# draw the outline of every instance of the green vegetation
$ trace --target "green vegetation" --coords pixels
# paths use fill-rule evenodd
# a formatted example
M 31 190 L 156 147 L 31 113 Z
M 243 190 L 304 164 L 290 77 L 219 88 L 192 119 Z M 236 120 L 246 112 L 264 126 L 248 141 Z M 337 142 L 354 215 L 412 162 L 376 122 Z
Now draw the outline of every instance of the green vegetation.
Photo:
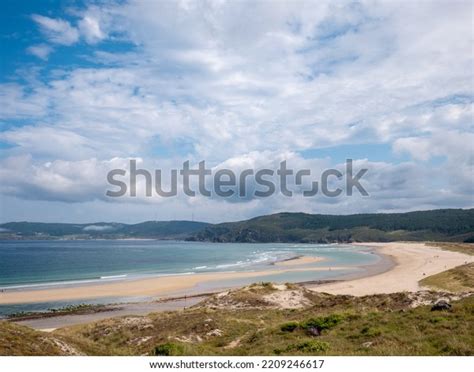
M 177 344 L 168 342 L 164 344 L 156 346 L 152 354 L 158 356 L 170 356 L 183 355 L 184 349 L 182 345 Z
M 341 322 L 344 318 L 344 316 L 340 314 L 331 314 L 331 315 L 323 317 L 316 318 L 312 318 L 304 322 L 301 326 L 303 329 L 314 328 L 315 328 L 321 331 L 329 329 L 334 327 Z
M 474 238 L 474 209 L 465 210 L 459 209 L 440 210 L 385 214 L 363 214 L 339 216 L 331 215 L 313 215 L 301 213 L 283 213 L 260 217 L 245 221 L 208 226 L 194 235 L 190 240 L 196 240 L 220 242 L 299 242 L 314 243 L 368 241 L 449 241 L 458 242 L 469 241 Z
M 275 355 L 280 355 L 284 353 L 299 352 L 306 354 L 312 354 L 317 353 L 324 352 L 328 351 L 330 347 L 329 343 L 322 341 L 314 340 L 305 341 L 300 343 L 288 345 L 285 350 L 275 349 L 274 352 Z
M 51 308 L 46 311 L 42 312 L 25 312 L 23 311 L 15 313 L 9 314 L 8 318 L 16 321 L 21 320 L 30 319 L 45 318 L 52 317 L 60 315 L 79 314 L 87 314 L 94 313 L 98 312 L 111 311 L 118 308 L 114 308 L 101 304 L 79 304 L 77 305 L 71 305 L 59 308 Z
M 357 297 L 310 292 L 301 287 L 293 286 L 284 293 L 280 289 L 257 285 L 234 291 L 224 296 L 215 296 L 187 310 L 152 314 L 145 316 L 130 316 L 113 318 L 89 324 L 69 327 L 49 333 L 38 332 L 7 322 L 0 322 L 0 355 L 54 355 L 58 354 L 115 355 L 474 355 L 474 296 L 458 296 L 459 300 L 453 301 L 453 296 L 446 293 L 426 292 L 385 294 Z M 267 298 L 274 298 L 279 292 L 286 296 L 296 291 L 305 299 L 306 306 L 299 308 L 283 308 L 268 302 Z M 431 311 L 431 305 L 441 297 L 448 299 L 453 307 L 448 311 Z M 319 327 L 321 334 L 310 332 L 312 327 Z M 257 305 L 252 304 L 257 295 L 261 298 Z
M 420 285 L 439 290 L 443 290 L 451 292 L 460 292 L 469 291 L 474 288 L 474 263 L 470 263 L 427 277 L 420 281 Z
M 0 225 L 2 232 L 0 232 L 0 239 L 23 239 L 27 238 L 44 239 L 70 238 L 73 239 L 100 239 L 138 238 L 173 239 L 183 239 L 194 233 L 201 230 L 208 225 L 207 223 L 188 221 L 150 221 L 131 225 L 119 223 L 99 223 L 83 224 L 49 223 L 11 222 Z
M 455 243 L 437 242 L 433 242 L 429 244 L 443 249 L 444 250 L 446 250 L 458 252 L 470 255 L 474 255 L 474 244 L 470 243 Z
M 306 330 L 314 329 L 318 336 L 323 331 L 334 327 L 338 324 L 345 318 L 344 315 L 338 314 L 330 314 L 332 315 L 322 317 L 314 318 L 309 319 L 301 323 L 295 322 L 288 322 L 281 325 L 280 328 L 282 332 L 292 332 L 299 328 Z
M 43 356 L 48 355 L 52 356 L 65 355 L 60 346 L 61 342 L 56 342 L 56 338 L 46 335 L 45 333 L 36 331 L 30 328 L 18 325 L 4 321 L 0 321 L 0 356 L 15 356 L 34 355 Z
M 292 332 L 298 328 L 300 323 L 292 321 L 294 322 L 288 322 L 281 325 L 280 328 L 282 332 Z
M 76 238 L 90 239 L 97 238 L 110 239 L 131 237 L 136 238 L 179 239 L 219 242 L 299 242 L 314 243 L 367 241 L 419 241 L 474 242 L 474 209 L 445 209 L 439 210 L 400 213 L 380 214 L 332 215 L 315 215 L 300 213 L 283 213 L 255 218 L 245 221 L 212 225 L 206 223 L 186 221 L 150 221 L 132 225 L 116 223 L 72 224 L 14 222 L 1 225 L 0 239 L 16 239 L 33 238 L 37 239 Z

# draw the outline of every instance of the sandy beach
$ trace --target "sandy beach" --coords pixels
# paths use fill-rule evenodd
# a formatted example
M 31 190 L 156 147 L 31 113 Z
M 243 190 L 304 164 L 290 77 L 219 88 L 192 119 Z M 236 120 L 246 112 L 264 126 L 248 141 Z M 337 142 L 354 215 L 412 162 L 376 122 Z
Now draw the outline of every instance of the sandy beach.
M 297 267 L 300 265 L 308 264 L 314 262 L 313 257 L 302 257 L 293 261 L 290 267 L 285 267 L 259 271 L 249 272 L 232 272 L 204 273 L 200 274 L 150 278 L 116 282 L 112 283 L 62 288 L 56 288 L 36 290 L 14 291 L 0 293 L 0 304 L 9 304 L 43 302 L 90 299 L 104 297 L 164 297 L 179 294 L 183 294 L 186 290 L 188 293 L 196 293 L 196 286 L 203 283 L 210 282 L 217 282 L 230 279 L 249 278 L 255 278 L 255 281 L 259 281 L 259 277 L 268 275 L 299 271 L 310 271 L 345 270 L 349 267 Z
M 373 276 L 327 284 L 312 286 L 308 286 L 308 288 L 319 292 L 325 292 L 333 294 L 346 294 L 359 296 L 380 293 L 389 293 L 405 291 L 416 291 L 424 288 L 419 286 L 418 282 L 424 278 L 450 269 L 463 264 L 473 262 L 474 258 L 468 255 L 456 252 L 444 250 L 421 243 L 393 242 L 395 243 L 360 243 L 360 245 L 372 247 L 377 253 L 388 256 L 394 260 L 395 265 L 391 270 Z
M 349 267 L 331 267 L 327 266 L 313 267 L 308 265 L 322 261 L 320 257 L 301 256 L 296 258 L 276 263 L 267 270 L 248 272 L 225 272 L 136 279 L 103 284 L 96 284 L 81 286 L 5 292 L 0 293 L 0 304 L 11 304 L 91 299 L 103 297 L 144 297 L 157 298 L 168 297 L 180 294 L 195 294 L 199 292 L 198 286 L 210 282 L 217 283 L 221 281 L 244 278 L 254 278 L 257 282 L 263 276 L 288 272 L 309 271 L 343 270 Z M 449 251 L 419 243 L 398 243 L 360 243 L 359 245 L 372 247 L 374 252 L 385 258 L 378 264 L 372 266 L 365 271 L 365 277 L 349 280 L 344 280 L 326 284 L 307 284 L 308 289 L 335 294 L 365 295 L 379 293 L 388 293 L 402 291 L 416 291 L 420 289 L 418 281 L 426 277 L 472 261 L 473 257 L 461 253 Z

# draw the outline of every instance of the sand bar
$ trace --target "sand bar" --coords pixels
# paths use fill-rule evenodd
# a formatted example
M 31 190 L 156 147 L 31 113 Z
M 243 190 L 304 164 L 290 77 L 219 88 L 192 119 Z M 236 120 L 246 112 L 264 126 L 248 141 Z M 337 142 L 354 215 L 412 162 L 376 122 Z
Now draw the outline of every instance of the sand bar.
M 281 267 L 295 266 L 304 265 L 320 262 L 325 260 L 321 257 L 308 256 L 301 256 L 293 258 L 277 262 L 273 265 Z
M 303 268 L 289 267 L 250 272 L 230 272 L 208 273 L 163 277 L 146 278 L 103 284 L 96 284 L 84 286 L 15 291 L 7 291 L 0 294 L 0 304 L 11 304 L 58 301 L 69 300 L 79 300 L 106 297 L 158 297 L 169 296 L 189 289 L 191 292 L 197 285 L 208 282 L 215 282 L 232 279 L 247 278 L 255 278 L 257 282 L 259 277 L 289 272 L 304 271 L 327 271 L 330 267 L 313 267 Z M 331 267 L 330 270 L 343 270 L 350 269 L 350 267 Z
M 396 264 L 392 269 L 386 272 L 368 277 L 334 283 L 312 286 L 308 286 L 308 288 L 316 291 L 334 294 L 346 294 L 359 296 L 380 293 L 390 293 L 406 291 L 416 291 L 424 288 L 419 286 L 418 282 L 424 278 L 450 269 L 466 263 L 474 262 L 474 257 L 462 253 L 444 250 L 421 243 L 415 243 L 396 242 L 392 243 L 360 243 L 360 245 L 372 247 L 377 253 L 391 257 Z

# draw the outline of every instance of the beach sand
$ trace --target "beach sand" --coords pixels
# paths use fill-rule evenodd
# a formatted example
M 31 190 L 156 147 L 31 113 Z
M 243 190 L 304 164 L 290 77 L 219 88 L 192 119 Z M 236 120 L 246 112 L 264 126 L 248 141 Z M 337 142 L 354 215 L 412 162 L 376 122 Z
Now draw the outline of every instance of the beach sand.
M 153 298 L 173 296 L 179 294 L 195 294 L 200 292 L 202 283 L 217 283 L 221 281 L 244 278 L 251 278 L 256 282 L 263 276 L 288 272 L 307 271 L 345 270 L 349 267 L 331 267 L 325 266 L 317 267 L 305 266 L 322 260 L 321 258 L 304 256 L 271 265 L 271 269 L 252 272 L 227 272 L 147 278 L 120 281 L 112 283 L 85 285 L 81 286 L 5 292 L 0 293 L 0 304 L 11 304 L 93 299 L 103 297 L 149 297 Z M 366 267 L 364 273 L 365 277 L 322 284 L 306 284 L 307 288 L 317 291 L 338 294 L 363 295 L 404 291 L 416 291 L 420 289 L 418 281 L 424 278 L 466 263 L 474 261 L 473 257 L 457 252 L 447 251 L 420 243 L 412 243 L 398 242 L 396 243 L 360 243 L 359 245 L 371 247 L 383 258 L 379 264 Z
M 360 243 L 359 245 L 371 247 L 378 253 L 392 258 L 396 265 L 390 270 L 373 276 L 327 284 L 306 286 L 311 290 L 335 294 L 346 294 L 360 296 L 381 293 L 390 293 L 406 291 L 417 291 L 424 288 L 420 287 L 418 282 L 424 278 L 470 262 L 474 262 L 474 257 L 462 253 L 444 250 L 421 243 L 393 242 L 395 243 Z
M 75 300 L 81 300 L 105 297 L 163 297 L 181 294 L 187 290 L 189 294 L 196 293 L 196 286 L 205 283 L 244 278 L 255 278 L 255 281 L 259 281 L 259 277 L 275 274 L 300 271 L 327 271 L 330 267 L 294 267 L 304 263 L 314 262 L 301 257 L 300 261 L 290 267 L 284 268 L 280 268 L 251 272 L 227 272 L 172 276 L 119 281 L 114 283 L 86 285 L 82 286 L 44 289 L 35 290 L 9 291 L 0 293 L 0 305 L 5 304 L 10 304 L 44 302 Z M 349 267 L 331 267 L 331 270 L 342 270 L 349 269 Z
M 301 256 L 293 258 L 282 261 L 277 262 L 273 265 L 282 267 L 295 266 L 310 264 L 319 262 L 324 261 L 324 258 L 320 257 L 308 256 Z

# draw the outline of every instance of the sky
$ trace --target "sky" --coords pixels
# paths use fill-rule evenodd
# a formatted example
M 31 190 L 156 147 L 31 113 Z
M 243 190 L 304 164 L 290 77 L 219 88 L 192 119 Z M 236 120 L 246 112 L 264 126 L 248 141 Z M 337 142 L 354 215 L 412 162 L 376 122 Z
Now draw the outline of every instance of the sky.
M 473 1 L 370 1 L 350 2 L 312 1 L 64 1 L 4 0 L 0 17 L 0 221 L 83 222 L 111 221 L 133 223 L 148 220 L 192 219 L 211 222 L 232 221 L 281 211 L 336 214 L 376 212 L 398 212 L 444 208 L 470 208 L 474 207 L 473 55 Z M 370 196 L 355 195 L 330 198 L 320 194 L 310 198 L 297 193 L 292 197 L 277 194 L 269 198 L 224 199 L 215 197 L 106 197 L 108 170 L 116 168 L 128 169 L 129 159 L 136 159 L 140 166 L 149 170 L 179 168 L 185 159 L 194 165 L 203 160 L 214 169 L 276 168 L 283 159 L 294 169 L 309 168 L 316 174 L 327 168 L 342 169 L 347 158 L 354 159 L 354 168 L 369 170 L 362 181 Z

